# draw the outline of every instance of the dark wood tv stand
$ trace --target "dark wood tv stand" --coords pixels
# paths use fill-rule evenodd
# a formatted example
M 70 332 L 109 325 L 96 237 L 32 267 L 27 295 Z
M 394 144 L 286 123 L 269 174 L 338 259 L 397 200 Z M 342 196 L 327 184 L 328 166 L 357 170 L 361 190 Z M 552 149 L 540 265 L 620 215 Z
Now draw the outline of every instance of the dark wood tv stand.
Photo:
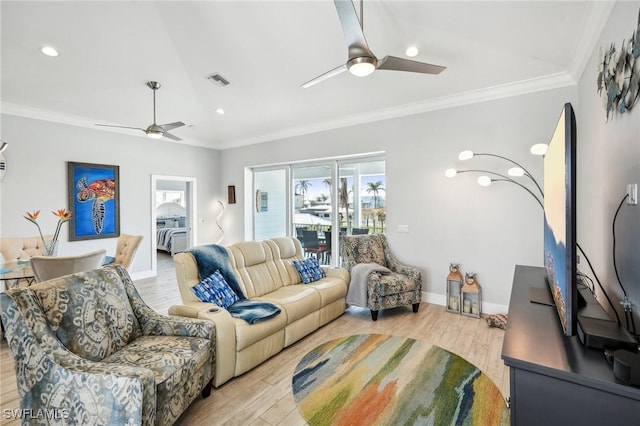
M 546 288 L 545 268 L 517 265 L 515 270 L 506 330 L 502 350 L 502 358 L 505 364 L 510 367 L 510 392 L 511 424 L 519 426 L 526 425 L 640 425 L 640 388 L 626 385 L 615 378 L 611 367 L 604 357 L 603 351 L 584 347 L 577 336 L 565 337 L 555 307 L 530 302 L 530 288 Z

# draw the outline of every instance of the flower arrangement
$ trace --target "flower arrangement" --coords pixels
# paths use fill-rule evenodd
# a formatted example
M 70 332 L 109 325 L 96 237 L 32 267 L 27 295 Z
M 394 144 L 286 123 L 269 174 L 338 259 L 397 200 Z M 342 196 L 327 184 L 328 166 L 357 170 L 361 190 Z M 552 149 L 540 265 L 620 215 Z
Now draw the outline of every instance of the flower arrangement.
M 52 240 L 49 242 L 45 241 L 40 226 L 37 221 L 41 210 L 36 210 L 33 212 L 26 212 L 25 218 L 37 226 L 43 245 L 43 255 L 54 255 L 57 248 L 57 244 L 62 224 L 69 221 L 72 215 L 72 212 L 65 209 L 60 209 L 56 211 L 52 211 L 53 214 L 58 217 L 58 221 Z

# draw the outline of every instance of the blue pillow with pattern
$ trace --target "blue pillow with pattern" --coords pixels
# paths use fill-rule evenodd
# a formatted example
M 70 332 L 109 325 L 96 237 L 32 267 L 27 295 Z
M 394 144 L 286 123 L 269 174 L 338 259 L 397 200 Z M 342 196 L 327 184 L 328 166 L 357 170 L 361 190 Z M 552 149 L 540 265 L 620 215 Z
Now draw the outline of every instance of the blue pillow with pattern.
M 319 280 L 327 275 L 325 273 L 322 269 L 318 263 L 317 259 L 312 257 L 302 260 L 294 260 L 293 263 L 297 270 L 304 284 Z
M 219 270 L 216 270 L 213 274 L 203 280 L 191 288 L 198 299 L 204 302 L 214 303 L 222 308 L 226 309 L 240 299 L 223 277 Z

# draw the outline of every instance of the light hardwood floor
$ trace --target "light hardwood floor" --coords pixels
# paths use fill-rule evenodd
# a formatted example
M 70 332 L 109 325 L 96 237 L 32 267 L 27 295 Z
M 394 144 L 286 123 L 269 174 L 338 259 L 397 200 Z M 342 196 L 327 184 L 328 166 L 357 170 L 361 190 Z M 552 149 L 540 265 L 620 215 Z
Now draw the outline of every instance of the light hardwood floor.
M 418 314 L 413 314 L 410 307 L 393 309 L 381 311 L 378 321 L 372 322 L 368 310 L 352 307 L 342 316 L 301 340 L 254 369 L 214 390 L 208 399 L 197 398 L 178 420 L 178 425 L 302 425 L 306 424 L 298 412 L 291 389 L 291 378 L 296 365 L 305 353 L 324 342 L 340 336 L 362 333 L 378 333 L 399 335 L 421 340 L 442 347 L 463 357 L 486 373 L 501 390 L 504 396 L 508 396 L 509 390 L 508 369 L 501 360 L 500 356 L 504 334 L 502 330 L 488 327 L 485 321 L 446 312 L 443 306 L 422 303 Z M 143 299 L 156 311 L 165 314 L 170 306 L 180 302 L 171 256 L 159 253 L 158 277 L 136 281 L 136 285 Z M 20 423 L 5 418 L 5 410 L 20 408 L 11 353 L 4 339 L 0 345 L 0 413 L 2 425 L 11 425 Z

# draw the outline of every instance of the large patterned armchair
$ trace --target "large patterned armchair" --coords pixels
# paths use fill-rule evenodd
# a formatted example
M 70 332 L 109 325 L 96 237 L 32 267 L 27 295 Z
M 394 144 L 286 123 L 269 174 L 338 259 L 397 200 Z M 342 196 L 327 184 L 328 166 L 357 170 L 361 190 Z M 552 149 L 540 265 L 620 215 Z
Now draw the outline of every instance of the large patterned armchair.
M 139 425 L 173 424 L 200 392 L 206 398 L 211 390 L 215 331 L 210 321 L 160 315 L 151 310 L 141 299 L 126 270 L 122 266 L 117 265 L 53 279 L 27 288 L 15 288 L 0 295 L 2 318 L 8 342 L 13 354 L 21 409 L 55 418 L 65 424 L 118 425 L 134 424 Z M 34 418 L 24 423 L 44 421 Z
M 351 286 L 356 285 L 353 280 L 357 275 L 353 269 L 356 265 L 375 264 L 391 270 L 379 274 L 375 269 L 366 276 L 366 294 L 367 306 L 371 311 L 372 321 L 377 320 L 379 310 L 394 307 L 412 305 L 414 313 L 418 311 L 422 295 L 422 272 L 416 268 L 402 263 L 391 253 L 385 234 L 374 234 L 370 235 L 363 235 L 341 236 L 340 251 L 342 262 L 341 266 L 349 271 L 352 277 Z

